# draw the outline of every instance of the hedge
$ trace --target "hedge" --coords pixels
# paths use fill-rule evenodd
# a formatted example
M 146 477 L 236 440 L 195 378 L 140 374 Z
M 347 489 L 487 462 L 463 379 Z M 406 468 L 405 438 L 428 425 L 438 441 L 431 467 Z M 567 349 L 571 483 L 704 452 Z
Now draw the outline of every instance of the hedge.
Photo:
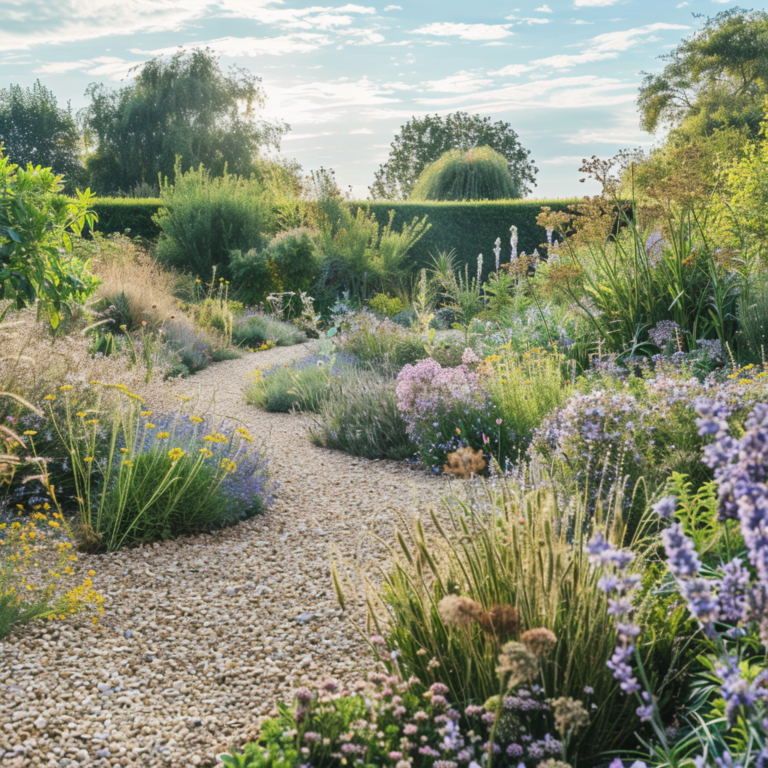
M 462 268 L 468 263 L 471 276 L 476 273 L 478 254 L 483 253 L 484 279 L 493 268 L 495 259 L 493 250 L 496 239 L 501 238 L 502 263 L 510 259 L 510 225 L 518 227 L 518 252 L 531 252 L 546 242 L 546 230 L 535 223 L 543 205 L 556 210 L 565 210 L 567 206 L 579 202 L 575 199 L 444 202 L 428 201 L 420 202 L 376 201 L 355 203 L 369 208 L 382 226 L 388 222 L 390 210 L 395 212 L 393 223 L 396 228 L 402 223 L 426 215 L 431 226 L 421 239 L 411 250 L 410 259 L 415 269 L 431 265 L 433 256 L 439 251 L 455 250 L 458 264 Z
M 96 198 L 91 206 L 99 217 L 95 230 L 104 234 L 119 233 L 127 232 L 130 236 L 144 238 L 148 240 L 157 240 L 159 233 L 159 227 L 151 220 L 162 202 L 157 198 Z
M 493 249 L 496 238 L 502 238 L 502 261 L 509 261 L 510 226 L 514 224 L 518 229 L 518 250 L 530 253 L 546 241 L 546 231 L 535 223 L 542 206 L 548 206 L 555 210 L 563 210 L 578 199 L 527 200 L 452 202 L 437 202 L 363 201 L 350 203 L 355 208 L 363 205 L 374 214 L 383 227 L 388 221 L 390 211 L 395 211 L 394 222 L 395 227 L 427 214 L 431 227 L 411 251 L 410 260 L 415 269 L 430 265 L 432 256 L 439 251 L 456 250 L 458 265 L 469 264 L 471 274 L 475 274 L 478 254 L 484 255 L 484 277 L 492 269 L 494 260 Z M 105 234 L 129 230 L 130 235 L 156 240 L 160 232 L 152 217 L 161 203 L 159 199 L 115 198 L 97 198 L 93 206 L 99 218 L 96 230 Z

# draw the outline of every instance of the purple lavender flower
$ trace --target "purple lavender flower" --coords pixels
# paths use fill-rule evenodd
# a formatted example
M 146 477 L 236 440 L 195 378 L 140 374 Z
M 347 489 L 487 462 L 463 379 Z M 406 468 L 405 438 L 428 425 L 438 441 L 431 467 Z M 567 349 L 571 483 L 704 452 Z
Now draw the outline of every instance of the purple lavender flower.
M 653 510 L 664 519 L 673 519 L 677 506 L 677 499 L 673 496 L 668 496 L 661 499 L 653 505 Z

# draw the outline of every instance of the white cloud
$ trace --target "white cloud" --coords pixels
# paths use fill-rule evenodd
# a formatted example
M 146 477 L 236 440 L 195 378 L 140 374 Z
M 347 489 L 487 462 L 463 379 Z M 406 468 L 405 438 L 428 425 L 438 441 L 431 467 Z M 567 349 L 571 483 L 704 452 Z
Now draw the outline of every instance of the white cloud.
M 169 47 L 145 51 L 138 49 L 131 49 L 131 53 L 138 53 L 155 56 L 162 55 L 169 55 L 181 49 L 188 50 L 193 48 L 208 47 L 217 53 L 231 57 L 254 57 L 264 55 L 283 56 L 281 55 L 308 53 L 335 42 L 327 36 L 315 33 L 298 33 L 277 36 L 270 38 L 240 37 L 227 37 L 204 41 L 196 41 L 176 47 Z
M 132 75 L 132 70 L 144 62 L 141 61 L 128 61 L 119 57 L 104 56 L 91 59 L 85 59 L 77 61 L 61 62 L 46 62 L 33 71 L 38 74 L 56 75 L 78 70 L 97 77 L 106 77 L 115 81 L 120 81 Z
M 348 132 L 352 135 L 373 135 L 374 131 L 369 128 L 361 128 L 359 129 L 355 129 Z
M 534 12 L 550 13 L 553 13 L 552 9 L 546 4 L 543 4 L 543 5 L 535 9 L 534 8 Z
M 492 84 L 493 80 L 487 79 L 466 71 L 461 71 L 453 75 L 448 76 L 439 80 L 427 81 L 423 85 L 427 90 L 448 93 L 472 93 L 481 90 L 487 86 Z
M 498 25 L 457 23 L 447 22 L 436 22 L 425 25 L 414 30 L 414 34 L 433 35 L 443 37 L 458 37 L 464 40 L 479 41 L 498 40 L 514 34 L 509 30 L 510 24 Z
M 515 22 L 519 24 L 526 24 L 530 25 L 535 24 L 548 24 L 550 20 L 545 18 L 531 17 L 518 17 L 512 15 L 505 17 L 508 20 Z
M 490 71 L 488 74 L 500 76 L 518 76 L 535 69 L 535 67 L 521 64 L 511 64 L 513 65 L 508 65 L 498 70 Z
M 531 63 L 540 67 L 545 66 L 561 71 L 569 69 L 579 64 L 590 63 L 607 59 L 612 59 L 617 58 L 619 54 L 616 52 L 604 52 L 591 50 L 578 54 L 558 54 L 545 58 L 533 60 Z
M 686 7 L 690 5 L 690 3 L 686 1 L 679 3 L 676 6 L 677 9 Z
M 395 10 L 402 10 L 402 7 L 398 5 L 389 5 L 384 8 L 384 12 L 387 12 Z
M 565 156 L 556 156 L 541 160 L 537 160 L 537 164 L 542 165 L 553 165 L 557 166 L 562 165 L 572 165 L 578 168 L 583 164 L 584 160 L 583 155 L 569 155 Z
M 621 0 L 575 0 L 574 4 L 576 8 L 583 7 L 604 7 L 611 6 L 616 4 Z
M 85 65 L 83 61 L 71 61 L 69 62 L 52 62 L 46 63 L 33 70 L 34 73 L 45 74 L 62 74 L 70 71 L 83 69 Z

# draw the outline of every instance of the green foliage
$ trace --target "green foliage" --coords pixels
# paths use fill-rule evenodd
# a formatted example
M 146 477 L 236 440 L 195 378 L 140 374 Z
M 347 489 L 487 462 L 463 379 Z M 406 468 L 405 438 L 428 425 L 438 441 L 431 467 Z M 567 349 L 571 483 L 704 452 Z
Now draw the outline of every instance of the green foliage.
M 133 237 L 140 237 L 150 241 L 157 241 L 161 230 L 156 220 L 156 216 L 162 204 L 160 198 L 114 198 L 96 197 L 91 200 L 91 207 L 98 218 L 98 225 L 93 228 L 105 234 L 120 233 L 125 233 Z
M 394 380 L 382 378 L 372 371 L 357 370 L 348 372 L 331 380 L 327 394 L 314 418 L 310 433 L 313 443 L 370 459 L 402 460 L 414 456 L 415 449 L 406 432 L 406 426 L 398 409 Z
M 284 129 L 254 120 L 256 109 L 262 106 L 265 98 L 258 78 L 246 70 L 235 67 L 224 73 L 213 51 L 196 49 L 189 52 L 180 51 L 169 57 L 157 57 L 143 65 L 135 78 L 116 91 L 94 83 L 86 91 L 92 102 L 84 111 L 85 126 L 95 145 L 86 162 L 94 187 L 104 194 L 130 190 L 144 183 L 154 184 L 159 177 L 172 176 L 176 165 L 181 162 L 185 168 L 205 166 L 217 177 L 227 172 L 248 177 L 256 168 L 254 163 L 261 147 L 268 144 L 277 145 Z
M 738 315 L 739 327 L 737 339 L 740 358 L 746 362 L 756 363 L 765 361 L 768 348 L 768 280 L 758 277 L 747 285 L 740 295 L 738 305 Z
M 285 413 L 297 409 L 302 411 L 311 412 L 318 410 L 330 387 L 329 371 L 326 366 L 318 364 L 299 367 L 281 367 L 263 372 L 259 371 L 245 392 L 246 402 L 274 413 Z
M 530 152 L 521 146 L 516 133 L 509 124 L 502 121 L 492 123 L 490 118 L 457 112 L 446 116 L 432 115 L 412 118 L 403 126 L 393 142 L 389 157 L 376 173 L 374 183 L 369 189 L 373 198 L 396 200 L 407 199 L 425 168 L 451 149 L 467 150 L 477 147 L 489 147 L 505 158 L 514 184 L 514 193 L 509 197 L 521 197 L 530 192 L 529 184 L 535 184 L 535 176 L 538 170 L 529 159 Z
M 233 325 L 232 334 L 233 343 L 238 346 L 257 348 L 267 343 L 271 343 L 277 346 L 289 346 L 304 342 L 307 338 L 296 326 L 263 314 L 255 313 L 236 318 Z
M 425 168 L 407 199 L 413 201 L 438 200 L 496 200 L 511 199 L 519 196 L 504 157 L 488 147 L 479 147 L 466 150 L 449 150 L 435 162 Z
M 92 225 L 96 217 L 89 208 L 91 197 L 90 192 L 78 193 L 76 202 L 61 196 L 62 180 L 48 168 L 27 166 L 26 170 L 10 163 L 7 157 L 0 153 L 0 300 L 10 298 L 19 309 L 37 300 L 48 315 L 52 326 L 57 327 L 63 311 L 68 309 L 70 303 L 81 303 L 93 293 L 99 283 L 89 271 L 89 264 L 71 255 L 72 245 L 70 233 L 79 234 L 86 224 Z
M 667 63 L 661 74 L 646 74 L 637 99 L 643 128 L 653 132 L 663 125 L 670 125 L 689 139 L 710 135 L 716 130 L 729 127 L 745 128 L 753 135 L 757 134 L 762 115 L 761 104 L 768 91 L 768 13 L 762 10 L 746 11 L 739 8 L 733 8 L 708 18 L 701 29 L 683 41 L 670 53 L 661 58 Z
M 6 89 L 0 89 L 0 145 L 4 145 L 9 161 L 23 167 L 28 165 L 50 167 L 54 173 L 63 176 L 67 191 L 73 192 L 76 185 L 83 183 L 84 169 L 80 160 L 80 136 L 69 106 L 65 109 L 59 107 L 54 93 L 37 80 L 31 88 L 23 88 L 19 85 L 11 85 Z
M 413 330 L 407 329 L 388 320 L 380 320 L 370 313 L 362 312 L 355 316 L 350 328 L 337 337 L 338 347 L 344 354 L 353 356 L 356 360 L 377 370 L 395 373 L 405 365 L 413 363 L 428 356 L 425 346 L 425 339 Z
M 496 664 L 501 645 L 510 637 L 484 631 L 478 623 L 463 627 L 453 626 L 437 607 L 447 594 L 460 594 L 478 602 L 486 612 L 494 606 L 512 605 L 519 614 L 520 632 L 542 626 L 552 631 L 558 640 L 551 654 L 541 658 L 541 683 L 549 699 L 564 695 L 583 700 L 585 685 L 593 688 L 596 707 L 590 711 L 590 725 L 574 740 L 580 752 L 592 757 L 631 738 L 636 727 L 632 715 L 636 705 L 622 693 L 606 663 L 614 651 L 615 625 L 604 593 L 598 585 L 601 573 L 589 567 L 583 544 L 589 535 L 584 506 L 578 494 L 560 500 L 552 490 L 550 478 L 540 463 L 534 462 L 519 487 L 503 479 L 469 492 L 468 501 L 458 497 L 446 498 L 444 515 L 431 514 L 430 530 L 420 518 L 410 525 L 402 520 L 396 533 L 401 550 L 393 567 L 386 575 L 383 588 L 368 589 L 369 620 L 377 630 L 389 629 L 388 649 L 398 651 L 397 663 L 404 676 L 414 675 L 424 683 L 442 682 L 460 707 L 484 702 L 499 691 Z M 676 627 L 662 624 L 654 642 L 671 641 Z M 617 509 L 605 508 L 608 520 L 617 520 Z M 653 659 L 655 647 L 649 642 L 643 653 Z
M 161 231 L 157 247 L 157 257 L 164 265 L 191 272 L 201 278 L 208 278 L 215 271 L 228 278 L 230 255 L 234 251 L 245 251 L 261 247 L 275 230 L 276 224 L 268 193 L 259 181 L 226 174 L 215 179 L 204 166 L 182 174 L 180 163 L 176 163 L 174 184 L 164 181 L 161 190 L 162 205 L 154 218 Z
M 368 301 L 368 307 L 375 313 L 383 316 L 390 319 L 404 310 L 403 301 L 398 297 L 391 297 L 387 294 L 383 293 L 377 293 L 373 298 Z
M 312 238 L 312 231 L 305 229 L 296 229 L 283 232 L 274 237 L 263 250 L 251 250 L 245 253 L 236 251 L 231 254 L 230 269 L 237 294 L 246 304 L 256 305 L 265 300 L 269 294 L 287 292 L 301 293 L 310 291 L 320 274 L 320 262 Z
M 546 242 L 546 229 L 536 222 L 543 205 L 554 211 L 564 211 L 578 200 L 471 201 L 457 202 L 426 201 L 418 203 L 406 202 L 373 201 L 364 203 L 351 203 L 352 207 L 363 206 L 382 224 L 389 220 L 390 212 L 394 211 L 393 226 L 426 216 L 431 228 L 409 249 L 406 265 L 411 273 L 423 268 L 432 268 L 434 256 L 441 252 L 455 251 L 455 270 L 463 272 L 466 264 L 470 275 L 476 274 L 478 254 L 484 254 L 482 280 L 487 279 L 494 267 L 493 247 L 497 238 L 502 240 L 502 263 L 508 262 L 510 253 L 509 244 L 510 226 L 515 225 L 518 229 L 518 251 L 532 252 Z

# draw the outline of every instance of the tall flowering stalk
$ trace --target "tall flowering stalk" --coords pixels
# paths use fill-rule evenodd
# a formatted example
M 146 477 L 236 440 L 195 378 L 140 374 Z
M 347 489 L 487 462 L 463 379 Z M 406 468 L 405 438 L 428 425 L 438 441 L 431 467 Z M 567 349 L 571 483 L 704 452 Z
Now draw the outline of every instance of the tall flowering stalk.
M 494 248 L 495 262 L 495 273 L 498 274 L 500 268 L 501 246 L 501 239 L 497 238 L 495 242 Z
M 510 228 L 510 242 L 511 252 L 510 261 L 515 262 L 518 257 L 518 228 L 513 224 Z

